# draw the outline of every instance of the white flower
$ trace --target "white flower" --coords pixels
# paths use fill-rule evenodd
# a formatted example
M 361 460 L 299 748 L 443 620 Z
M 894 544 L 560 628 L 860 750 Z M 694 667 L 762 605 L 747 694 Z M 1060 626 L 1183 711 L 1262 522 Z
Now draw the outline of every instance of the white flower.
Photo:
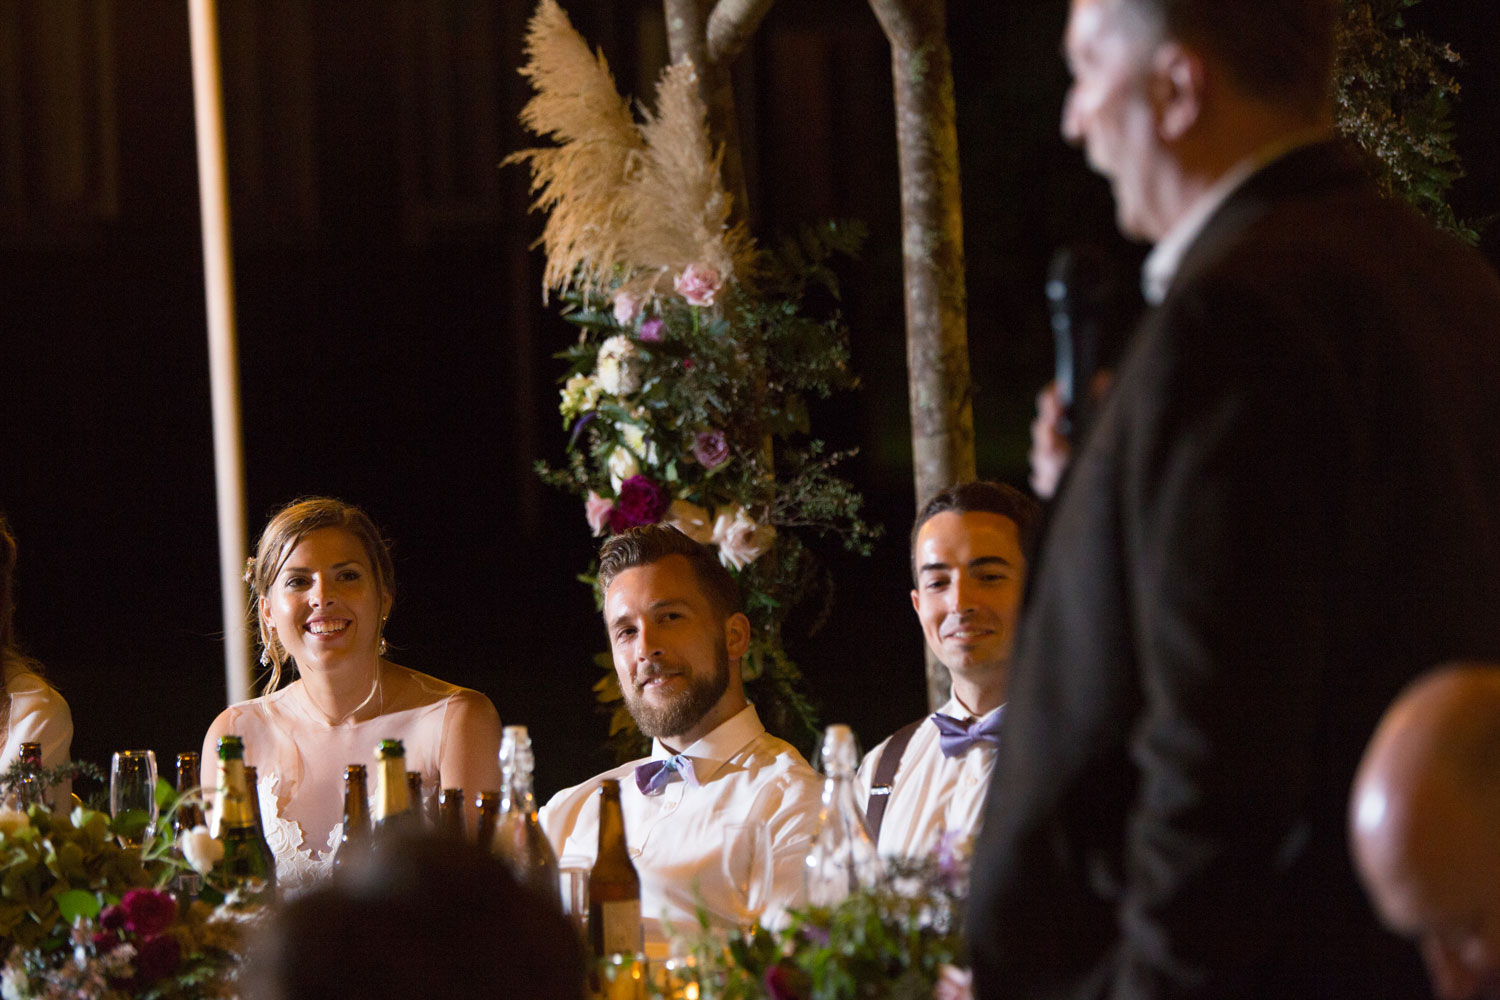
M 613 302 L 613 314 L 616 322 L 622 326 L 629 325 L 639 312 L 643 301 L 640 296 L 631 292 L 621 291 L 616 293 Z
M 0 972 L 0 997 L 4 1000 L 23 1000 L 29 993 L 29 977 L 23 968 L 8 962 Z
M 593 410 L 597 404 L 601 390 L 595 379 L 581 374 L 575 374 L 568 379 L 560 393 L 562 399 L 559 408 L 566 424 L 577 416 Z
M 617 495 L 624 481 L 640 473 L 639 461 L 636 455 L 627 448 L 618 445 L 612 453 L 608 461 L 608 469 L 612 488 Z
M 712 537 L 713 542 L 718 545 L 720 561 L 726 566 L 739 571 L 770 549 L 775 537 L 775 528 L 768 524 L 758 524 L 742 506 L 735 505 L 731 512 L 721 513 L 715 521 Z
M 615 335 L 605 340 L 601 346 L 596 360 L 595 379 L 604 392 L 617 396 L 624 396 L 636 392 L 642 386 L 641 360 L 636 355 L 636 349 L 632 340 L 626 335 Z
M 675 499 L 671 504 L 664 519 L 665 523 L 676 528 L 698 543 L 707 545 L 714 541 L 714 534 L 710 512 L 704 508 L 682 499 Z
M 178 846 L 191 867 L 201 875 L 207 875 L 224 854 L 223 844 L 214 839 L 206 826 L 199 825 L 180 834 Z
M 9 808 L 0 808 L 0 834 L 7 836 L 11 835 L 30 824 L 29 816 L 26 812 Z
M 645 428 L 638 424 L 627 422 L 618 422 L 614 425 L 624 447 L 630 450 L 643 465 L 654 467 L 659 463 L 657 449 L 654 442 L 648 442 Z

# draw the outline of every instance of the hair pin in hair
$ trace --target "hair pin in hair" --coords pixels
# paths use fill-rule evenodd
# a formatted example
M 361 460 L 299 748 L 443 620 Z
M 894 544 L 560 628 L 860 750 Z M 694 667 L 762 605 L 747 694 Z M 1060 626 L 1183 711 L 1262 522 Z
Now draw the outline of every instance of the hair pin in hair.
M 256 560 L 254 556 L 250 556 L 246 560 L 243 576 L 243 580 L 248 584 L 253 584 L 256 566 Z

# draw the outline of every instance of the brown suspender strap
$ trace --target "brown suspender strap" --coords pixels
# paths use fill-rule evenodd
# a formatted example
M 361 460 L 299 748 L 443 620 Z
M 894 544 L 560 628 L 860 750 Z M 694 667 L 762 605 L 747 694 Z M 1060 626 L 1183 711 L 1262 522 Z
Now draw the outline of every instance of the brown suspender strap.
M 928 720 L 924 717 L 906 726 L 894 733 L 886 745 L 877 763 L 867 806 L 866 821 L 872 838 L 878 846 L 880 831 L 895 776 L 906 747 L 922 723 Z

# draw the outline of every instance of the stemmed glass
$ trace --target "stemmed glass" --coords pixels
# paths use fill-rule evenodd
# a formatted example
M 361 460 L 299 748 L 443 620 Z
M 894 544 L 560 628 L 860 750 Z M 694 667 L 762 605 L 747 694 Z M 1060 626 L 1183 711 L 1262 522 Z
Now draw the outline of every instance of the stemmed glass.
M 757 924 L 768 903 L 772 887 L 773 867 L 769 826 L 761 820 L 725 825 L 723 837 L 722 870 L 730 889 L 730 898 L 741 926 L 749 928 Z
M 153 750 L 127 750 L 114 753 L 112 758 L 110 788 L 110 806 L 122 847 L 139 849 L 155 833 L 158 817 L 158 808 L 155 795 L 157 780 L 157 768 Z

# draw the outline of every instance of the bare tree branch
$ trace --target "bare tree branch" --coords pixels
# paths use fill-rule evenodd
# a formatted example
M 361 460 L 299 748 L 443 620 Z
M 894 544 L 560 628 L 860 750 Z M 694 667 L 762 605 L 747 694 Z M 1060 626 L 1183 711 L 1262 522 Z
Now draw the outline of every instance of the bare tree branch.
M 775 0 L 717 0 L 707 24 L 707 47 L 709 57 L 716 62 L 726 64 L 731 63 L 743 49 L 773 4 Z

